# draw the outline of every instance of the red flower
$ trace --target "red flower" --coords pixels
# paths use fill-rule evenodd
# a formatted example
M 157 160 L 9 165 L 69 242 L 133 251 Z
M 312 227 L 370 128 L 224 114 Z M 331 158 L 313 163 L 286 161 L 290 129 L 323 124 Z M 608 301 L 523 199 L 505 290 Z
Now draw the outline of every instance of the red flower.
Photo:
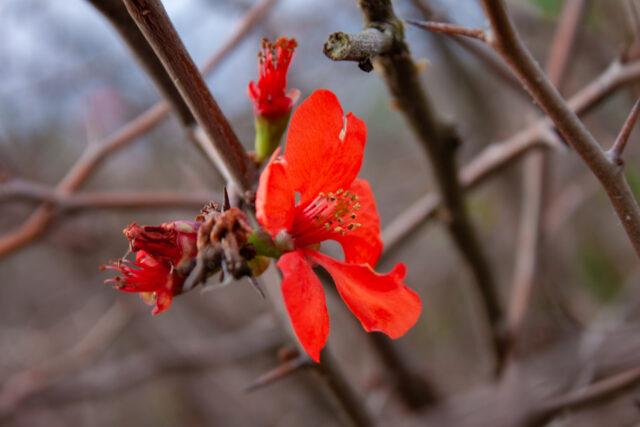
M 139 226 L 134 223 L 125 228 L 123 232 L 130 242 L 130 250 L 135 253 L 135 261 L 121 259 L 103 268 L 115 270 L 121 275 L 111 279 L 107 279 L 105 283 L 113 283 L 120 291 L 140 293 L 144 300 L 156 305 L 152 314 L 158 314 L 168 309 L 174 296 L 181 293 L 187 275 L 182 272 L 186 271 L 197 255 L 196 241 L 197 233 L 200 223 L 188 221 L 176 221 L 154 226 Z
M 257 116 L 268 118 L 277 118 L 289 114 L 290 110 L 298 95 L 298 91 L 293 91 L 288 94 L 285 93 L 287 73 L 294 51 L 297 45 L 295 39 L 289 39 L 281 37 L 273 44 L 266 39 L 262 39 L 262 50 L 259 55 L 259 77 L 258 82 L 250 82 L 248 88 L 249 97 L 254 101 L 255 112 Z
M 382 275 L 372 271 L 382 251 L 379 216 L 368 181 L 356 178 L 361 166 L 366 138 L 365 123 L 350 113 L 345 116 L 336 96 L 327 90 L 320 90 L 315 92 L 295 110 L 289 127 L 285 154 L 279 157 L 277 151 L 261 175 L 256 200 L 257 217 L 262 227 L 270 233 L 279 247 L 287 247 L 289 251 L 281 256 L 277 264 L 283 274 L 282 289 L 286 305 L 296 334 L 308 354 L 317 361 L 329 335 L 329 321 L 323 287 L 311 267 L 318 264 L 331 275 L 341 297 L 366 330 L 383 332 L 392 338 L 400 337 L 415 324 L 421 311 L 420 297 L 403 283 L 406 270 L 403 264 L 398 264 L 390 273 Z M 321 241 L 334 240 L 341 244 L 346 259 L 342 262 L 322 254 L 316 250 Z

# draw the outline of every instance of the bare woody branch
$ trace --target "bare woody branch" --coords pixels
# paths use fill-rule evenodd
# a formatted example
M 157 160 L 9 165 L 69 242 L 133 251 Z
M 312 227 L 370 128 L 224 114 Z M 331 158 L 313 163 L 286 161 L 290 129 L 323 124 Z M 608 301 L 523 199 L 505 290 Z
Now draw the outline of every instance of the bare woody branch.
M 60 193 L 52 188 L 31 182 L 20 180 L 12 180 L 0 186 L 0 201 L 11 199 L 45 202 L 55 206 L 57 213 L 72 210 L 135 208 L 174 207 L 187 207 L 198 208 L 208 201 L 213 200 L 219 200 L 221 194 L 206 192 L 179 192 L 175 191 L 141 192 L 107 192 L 73 193 L 68 194 Z
M 446 22 L 422 21 L 406 20 L 406 22 L 410 24 L 431 32 L 442 33 L 452 36 L 461 36 L 478 39 L 479 40 L 485 42 L 487 41 L 487 35 L 483 29 L 471 28 L 458 25 Z
M 165 71 L 161 63 L 148 43 L 131 18 L 121 0 L 87 0 L 108 19 L 130 48 L 135 57 L 137 58 L 147 73 L 153 80 L 161 92 L 163 96 L 171 105 L 181 121 L 186 127 L 196 123 L 188 107 L 180 95 L 172 81 Z
M 486 148 L 462 169 L 460 173 L 460 181 L 465 191 L 472 190 L 500 171 L 509 166 L 523 155 L 531 150 L 548 146 L 550 141 L 555 140 L 550 121 L 542 118 L 533 124 L 504 141 L 491 144 Z M 615 62 L 608 67 L 604 72 L 570 99 L 568 105 L 578 114 L 585 114 L 620 87 L 640 80 L 640 60 L 626 64 Z M 397 247 L 400 242 L 415 231 L 419 227 L 435 217 L 442 203 L 438 195 L 429 193 L 422 197 L 397 217 L 383 230 L 382 235 L 385 249 L 384 256 L 388 257 Z
M 404 30 L 402 22 L 395 15 L 390 0 L 359 0 L 359 5 L 365 17 L 365 32 L 375 30 L 380 32 L 392 42 L 388 50 L 370 52 L 369 58 L 374 59 L 380 64 L 389 89 L 399 108 L 418 137 L 431 161 L 435 177 L 446 211 L 448 230 L 458 250 L 471 270 L 488 324 L 491 346 L 495 356 L 497 371 L 502 366 L 504 359 L 504 341 L 502 333 L 502 310 L 500 306 L 493 274 L 465 208 L 456 167 L 455 152 L 460 140 L 452 128 L 438 119 L 418 77 L 415 64 L 404 40 Z M 333 53 L 340 50 L 335 44 L 328 52 L 325 45 L 325 52 L 330 59 L 339 60 Z
M 622 166 L 624 163 L 622 156 L 624 150 L 626 146 L 631 133 L 640 115 L 640 99 L 637 100 L 627 118 L 612 147 L 607 153 L 613 163 Z
M 503 1 L 499 0 L 494 1 L 482 0 L 482 3 L 493 30 L 488 41 L 505 59 L 534 99 L 546 113 L 569 144 L 573 147 L 600 182 L 607 193 L 612 204 L 636 253 L 640 258 L 640 208 L 627 182 L 618 165 L 611 161 L 605 152 L 549 80 L 523 43 L 515 29 L 508 15 Z
M 495 49 L 504 56 L 532 96 L 554 123 L 559 131 L 580 156 L 598 179 L 607 193 L 612 204 L 638 256 L 640 257 L 640 208 L 619 166 L 610 160 L 593 136 L 567 104 L 546 76 L 523 43 L 510 20 L 502 0 L 482 0 L 483 7 L 492 27 L 494 37 L 491 42 Z
M 515 94 L 526 97 L 529 100 L 528 94 L 523 89 L 518 79 L 514 77 L 510 70 L 496 53 L 485 44 L 476 42 L 473 40 L 463 36 L 454 36 L 449 38 L 456 43 L 480 62 L 490 71 L 490 75 L 497 77 L 508 87 L 512 89 Z M 417 8 L 425 20 L 445 23 L 449 23 L 450 20 L 444 11 L 435 12 L 426 0 L 412 0 L 414 7 Z
M 240 142 L 209 90 L 203 78 L 184 46 L 159 0 L 124 0 L 127 10 L 155 52 L 200 126 L 210 139 L 216 151 L 219 168 L 225 177 L 242 192 L 249 190 L 255 171 Z
M 541 408 L 533 413 L 524 427 L 535 427 L 547 425 L 552 418 L 565 411 L 576 409 L 590 405 L 600 401 L 609 400 L 631 388 L 640 384 L 640 367 L 634 367 L 623 372 L 601 380 L 578 390 L 573 391 L 544 403 Z
M 541 226 L 548 193 L 548 152 L 539 152 L 531 154 L 525 161 L 522 176 L 522 200 L 512 290 L 507 315 L 507 322 L 509 353 L 513 356 L 522 325 L 529 305 L 535 281 L 541 247 L 545 237 Z M 565 76 L 572 53 L 579 26 L 587 4 L 587 0 L 566 0 L 558 21 L 545 67 L 546 72 L 552 84 L 560 88 Z
M 89 146 L 56 187 L 56 191 L 63 193 L 72 193 L 79 188 L 110 154 L 126 146 L 156 126 L 163 120 L 169 116 L 170 110 L 169 106 L 164 100 L 156 104 L 103 140 Z M 43 204 L 18 228 L 0 237 L 0 258 L 7 255 L 29 243 L 41 235 L 45 231 L 55 212 L 54 208 L 47 204 Z M 202 69 L 204 74 L 210 73 L 230 54 L 249 33 L 256 23 L 260 21 L 275 4 L 277 0 L 262 0 L 249 10 L 219 49 L 206 62 Z

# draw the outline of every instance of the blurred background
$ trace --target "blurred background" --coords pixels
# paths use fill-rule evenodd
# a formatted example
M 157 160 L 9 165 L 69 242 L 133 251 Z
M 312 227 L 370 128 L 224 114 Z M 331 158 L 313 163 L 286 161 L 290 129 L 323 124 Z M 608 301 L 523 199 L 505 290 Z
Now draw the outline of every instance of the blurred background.
M 137 296 L 118 293 L 102 282 L 109 276 L 98 267 L 125 254 L 128 245 L 121 231 L 128 223 L 152 224 L 195 217 L 199 210 L 197 201 L 178 206 L 139 208 L 59 208 L 44 232 L 31 243 L 0 259 L 0 424 L 14 426 L 187 426 L 339 426 L 343 421 L 314 377 L 302 371 L 265 388 L 247 394 L 246 387 L 278 363 L 277 353 L 288 341 L 275 325 L 267 304 L 245 280 L 211 292 L 192 292 L 176 299 L 171 310 L 157 317 Z M 2 0 L 0 12 L 0 233 L 9 233 L 21 226 L 39 205 L 39 201 L 2 191 L 3 183 L 28 182 L 41 190 L 52 189 L 88 146 L 96 145 L 160 99 L 158 92 L 108 21 L 86 1 Z M 580 335 L 599 318 L 612 329 L 561 354 L 557 368 L 568 362 L 587 363 L 599 347 L 631 342 L 637 319 L 639 264 L 602 190 L 574 153 L 567 149 L 552 153 L 544 222 L 546 233 L 533 298 L 517 352 L 532 359 Z M 422 196 L 434 190 L 427 157 L 393 105 L 379 72 L 362 73 L 353 62 L 330 62 L 322 53 L 323 41 L 334 31 L 358 32 L 363 21 L 355 1 L 333 0 L 315 2 L 280 0 L 206 79 L 214 95 L 248 150 L 253 144 L 253 110 L 246 93 L 247 83 L 257 77 L 257 53 L 261 37 L 294 36 L 299 43 L 289 75 L 289 87 L 301 89 L 303 98 L 321 86 L 335 91 L 345 108 L 366 120 L 369 136 L 362 176 L 372 183 L 384 227 Z M 423 297 L 424 312 L 416 327 L 396 343 L 417 373 L 429 378 L 442 396 L 458 396 L 483 385 L 490 379 L 492 361 L 470 276 L 437 220 L 415 229 L 377 269 L 387 271 L 399 260 L 409 265 L 407 283 Z M 507 138 L 539 117 L 536 108 L 474 57 L 449 39 L 408 26 L 406 32 L 414 57 L 425 67 L 421 77 L 439 115 L 455 124 L 464 141 L 458 154 L 462 166 L 490 144 Z M 167 192 L 185 194 L 221 194 L 223 182 L 172 117 L 105 160 L 82 186 L 79 194 L 105 192 Z M 522 191 L 522 162 L 516 162 L 467 197 L 468 206 L 497 277 L 503 301 L 509 300 Z M 401 425 L 410 412 L 398 400 L 366 336 L 340 300 L 329 295 L 333 351 L 355 389 L 383 425 Z M 562 91 L 570 96 L 601 73 L 634 39 L 634 21 L 624 0 L 592 0 L 586 10 Z M 164 0 L 165 7 L 196 62 L 201 64 L 221 46 L 254 2 L 250 0 Z M 511 14 L 535 56 L 544 62 L 563 0 L 514 0 L 508 2 Z M 617 90 L 586 116 L 586 124 L 602 144 L 610 145 L 639 93 L 633 85 Z M 423 2 L 457 22 L 471 26 L 487 26 L 476 0 L 398 0 L 393 3 L 401 18 L 424 19 L 419 4 Z M 631 397 L 625 395 L 597 412 L 566 417 L 561 425 L 634 425 L 640 418 Z M 626 156 L 626 172 L 634 189 L 640 190 L 640 148 L 632 136 Z M 551 361 L 540 368 L 539 381 L 554 374 Z M 623 334 L 611 345 L 605 340 Z

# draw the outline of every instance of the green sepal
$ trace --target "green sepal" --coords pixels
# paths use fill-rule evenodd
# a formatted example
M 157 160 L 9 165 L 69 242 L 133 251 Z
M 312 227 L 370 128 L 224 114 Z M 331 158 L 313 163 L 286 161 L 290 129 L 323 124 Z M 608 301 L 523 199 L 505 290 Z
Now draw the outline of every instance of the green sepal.
M 248 239 L 248 242 L 252 244 L 256 251 L 257 256 L 261 256 L 265 257 L 278 259 L 282 255 L 282 251 L 276 247 L 270 235 L 265 231 L 261 229 L 258 229 L 251 234 Z
M 255 144 L 256 161 L 262 163 L 269 158 L 278 147 L 288 124 L 290 116 L 290 112 L 279 117 L 271 118 L 256 116 L 255 121 L 255 127 L 256 131 Z

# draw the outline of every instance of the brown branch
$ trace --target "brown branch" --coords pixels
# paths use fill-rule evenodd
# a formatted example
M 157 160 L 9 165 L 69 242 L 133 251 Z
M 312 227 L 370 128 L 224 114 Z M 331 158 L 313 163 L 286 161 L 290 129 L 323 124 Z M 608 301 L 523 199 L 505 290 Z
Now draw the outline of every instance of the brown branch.
M 170 110 L 168 105 L 164 100 L 156 104 L 114 133 L 103 140 L 89 146 L 55 188 L 62 193 L 72 193 L 83 184 L 86 180 L 110 154 L 124 147 L 156 126 L 169 115 Z M 41 235 L 45 231 L 55 212 L 53 207 L 47 204 L 43 204 L 17 229 L 0 237 L 0 258 L 7 255 L 29 243 Z M 239 44 L 249 33 L 256 23 L 261 20 L 277 1 L 275 0 L 262 0 L 247 12 L 234 30 L 223 44 L 205 64 L 202 69 L 204 74 L 208 74 L 216 68 Z
M 566 395 L 551 399 L 543 404 L 541 408 L 531 414 L 528 420 L 525 424 L 526 427 L 534 427 L 547 425 L 554 417 L 563 412 L 587 406 L 602 401 L 611 399 L 631 388 L 640 384 L 640 367 L 635 367 L 628 370 L 591 384 L 582 389 L 567 393 Z
M 172 207 L 200 207 L 209 200 L 220 200 L 220 195 L 215 193 L 201 192 L 197 193 L 191 192 L 166 191 L 142 192 L 107 192 L 73 193 L 65 194 L 40 184 L 21 180 L 12 180 L 0 186 L 0 201 L 13 198 L 39 202 L 45 202 L 55 207 L 57 212 L 73 210 L 102 209 Z
M 159 0 L 124 0 L 127 10 L 159 58 L 199 125 L 210 139 L 215 149 L 220 170 L 235 187 L 242 192 L 248 191 L 255 171 L 238 138 L 210 92 L 202 76 L 188 53 Z
M 458 36 L 454 36 L 449 39 L 456 43 L 467 52 L 477 59 L 481 63 L 490 71 L 490 75 L 497 77 L 508 87 L 512 89 L 514 93 L 525 97 L 529 100 L 528 94 L 523 89 L 519 81 L 514 76 L 501 58 L 491 49 L 485 44 L 475 42 L 466 37 Z M 412 0 L 414 7 L 418 9 L 425 20 L 449 23 L 450 19 L 443 11 L 435 12 L 425 0 Z
M 380 65 L 389 89 L 399 108 L 418 137 L 430 159 L 437 184 L 447 212 L 447 227 L 457 249 L 470 269 L 476 286 L 489 327 L 491 345 L 498 369 L 504 362 L 504 343 L 502 331 L 502 311 L 500 306 L 493 275 L 466 210 L 456 168 L 455 151 L 460 142 L 458 136 L 449 125 L 442 122 L 436 117 L 432 106 L 421 84 L 407 45 L 404 40 L 404 32 L 402 23 L 395 15 L 390 0 L 359 0 L 359 5 L 365 17 L 365 31 L 376 30 L 383 32 L 393 39 L 393 44 L 390 50 L 383 53 L 370 52 L 370 57 L 375 58 Z
M 306 354 L 301 354 L 294 358 L 283 362 L 276 367 L 261 375 L 243 390 L 248 393 L 252 392 L 273 384 L 305 368 L 315 367 L 315 365 Z
M 524 154 L 538 147 L 543 147 L 548 144 L 553 135 L 550 122 L 541 118 L 533 124 L 504 141 L 491 144 L 472 160 L 467 166 L 463 167 L 460 173 L 460 182 L 465 191 L 473 190 L 488 179 L 512 164 Z M 613 63 L 599 76 L 569 100 L 568 105 L 578 114 L 585 114 L 620 87 L 640 80 L 640 60 L 627 64 Z M 422 197 L 398 216 L 383 230 L 382 235 L 385 249 L 384 258 L 388 257 L 406 237 L 414 233 L 417 228 L 434 218 L 440 207 L 440 199 L 438 195 L 430 193 Z
M 369 341 L 374 347 L 377 353 L 381 358 L 387 370 L 384 374 L 390 374 L 393 378 L 393 385 L 408 408 L 416 410 L 426 406 L 434 404 L 439 398 L 438 393 L 434 386 L 421 375 L 416 370 L 409 362 L 405 354 L 401 352 L 399 346 L 393 345 L 390 339 L 386 335 L 379 333 L 373 332 L 368 334 Z
M 87 322 L 92 325 L 84 336 L 72 347 L 67 351 L 49 358 L 41 364 L 16 373 L 6 380 L 0 391 L 0 421 L 14 413 L 34 396 L 44 392 L 56 381 L 72 372 L 75 372 L 88 364 L 96 354 L 100 354 L 115 338 L 119 334 L 132 318 L 132 314 L 128 307 L 120 303 L 115 303 L 96 321 Z
M 630 135 L 640 115 L 640 99 L 637 100 L 627 118 L 612 147 L 607 153 L 613 163 L 623 166 L 624 162 L 622 155 L 626 146 Z
M 548 155 L 545 151 L 531 154 L 525 161 L 522 177 L 523 183 L 521 212 L 515 261 L 514 275 L 510 302 L 508 307 L 507 322 L 509 354 L 512 356 L 531 297 L 535 281 L 541 243 L 544 239 L 542 224 L 543 211 L 548 194 Z M 567 0 L 564 5 L 558 21 L 545 68 L 551 83 L 560 88 L 566 72 L 568 62 L 571 57 L 579 25 L 587 4 L 587 0 Z
M 171 79 L 164 70 L 162 64 L 158 59 L 154 52 L 134 23 L 121 0 L 86 0 L 106 17 L 121 36 L 147 73 L 153 80 L 163 96 L 171 105 L 181 121 L 186 126 L 194 125 L 195 121 L 192 114 L 177 90 Z
M 317 369 L 312 370 L 319 374 L 325 381 L 332 393 L 333 397 L 337 399 L 341 407 L 348 417 L 350 422 L 357 427 L 367 427 L 375 425 L 373 418 L 359 396 L 357 396 L 354 390 L 346 379 L 345 375 L 341 371 L 333 357 L 325 346 L 321 356 L 322 362 Z
M 466 27 L 446 22 L 423 21 L 405 20 L 407 23 L 434 33 L 442 33 L 451 36 L 462 36 L 479 40 L 483 42 L 487 42 L 487 35 L 483 29 L 473 28 Z
M 164 350 L 145 351 L 138 354 L 129 355 L 120 359 L 86 367 L 75 367 L 74 374 L 43 383 L 41 388 L 24 395 L 22 399 L 10 405 L 0 407 L 0 421 L 4 421 L 18 414 L 22 408 L 46 405 L 63 405 L 73 403 L 80 400 L 101 399 L 120 394 L 166 375 L 185 375 L 197 373 L 274 349 L 281 344 L 282 336 L 264 322 L 255 322 L 241 330 L 218 336 L 214 341 L 183 343 L 179 345 L 180 351 L 168 349 Z M 3 392 L 15 392 L 6 384 Z
M 636 253 L 640 258 L 640 208 L 619 166 L 610 160 L 598 143 L 548 79 L 521 40 L 508 15 L 503 0 L 482 0 L 483 7 L 492 27 L 494 38 L 490 41 L 494 47 L 508 62 L 533 97 L 553 122 L 565 139 L 577 152 L 588 167 L 598 179 L 605 190 L 613 206 Z

